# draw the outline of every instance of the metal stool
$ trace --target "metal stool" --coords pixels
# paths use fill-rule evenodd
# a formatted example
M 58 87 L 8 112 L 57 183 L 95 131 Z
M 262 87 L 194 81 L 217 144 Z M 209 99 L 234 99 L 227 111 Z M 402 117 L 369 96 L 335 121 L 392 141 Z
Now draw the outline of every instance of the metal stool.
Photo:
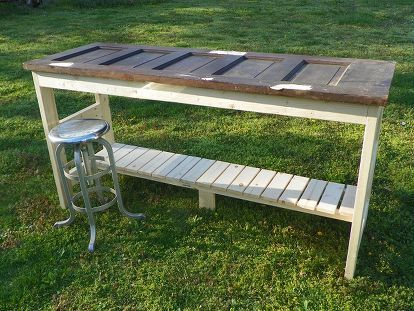
M 90 240 L 88 248 L 90 252 L 94 251 L 96 232 L 94 213 L 105 210 L 117 203 L 120 211 L 125 216 L 137 219 L 143 219 L 146 217 L 142 214 L 134 214 L 125 210 L 123 204 L 115 166 L 115 162 L 111 145 L 104 139 L 100 137 L 109 130 L 110 126 L 106 121 L 98 119 L 82 119 L 66 121 L 60 124 L 51 130 L 48 136 L 51 142 L 59 144 L 56 150 L 56 157 L 61 180 L 66 199 L 70 217 L 64 221 L 56 222 L 54 226 L 59 227 L 70 224 L 74 221 L 75 215 L 75 210 L 87 214 L 90 228 Z M 66 163 L 62 162 L 62 151 L 64 147 L 72 145 L 74 149 L 74 159 Z M 106 162 L 104 157 L 95 155 L 93 143 L 98 143 L 106 150 L 108 157 L 110 163 Z M 101 177 L 111 172 L 114 188 L 106 187 L 101 184 Z M 71 195 L 69 180 L 79 183 L 81 191 Z M 91 206 L 90 194 L 96 194 L 101 205 L 97 206 Z M 104 193 L 113 195 L 113 197 L 109 202 L 105 202 Z M 84 207 L 80 207 L 75 204 L 83 197 Z

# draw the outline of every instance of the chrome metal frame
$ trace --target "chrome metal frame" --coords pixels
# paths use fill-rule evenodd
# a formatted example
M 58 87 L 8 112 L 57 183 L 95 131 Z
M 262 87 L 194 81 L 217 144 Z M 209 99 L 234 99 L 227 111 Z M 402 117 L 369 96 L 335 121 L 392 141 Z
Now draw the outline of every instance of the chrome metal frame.
M 54 223 L 54 227 L 60 227 L 65 225 L 69 225 L 75 220 L 75 211 L 86 213 L 87 215 L 90 228 L 90 239 L 88 247 L 89 252 L 93 252 L 95 248 L 96 234 L 96 226 L 95 219 L 93 214 L 107 209 L 117 203 L 121 213 L 125 216 L 136 219 L 145 219 L 144 215 L 140 213 L 137 214 L 129 212 L 124 208 L 117 174 L 116 172 L 115 161 L 111 145 L 104 138 L 100 138 L 84 143 L 77 143 L 69 144 L 74 146 L 74 159 L 66 163 L 62 162 L 62 152 L 67 144 L 63 143 L 58 145 L 56 151 L 56 155 L 59 171 L 59 176 L 63 185 L 64 193 L 68 203 L 66 207 L 69 211 L 70 215 L 68 219 Z M 97 142 L 103 146 L 107 152 L 109 163 L 105 161 L 104 157 L 96 156 L 93 147 L 93 142 Z M 111 173 L 114 189 L 109 187 L 102 186 L 100 179 L 103 175 Z M 69 180 L 79 182 L 81 190 L 79 193 L 71 194 Z M 98 206 L 91 206 L 90 193 L 96 193 L 101 204 Z M 111 193 L 114 195 L 113 199 L 105 203 L 103 192 Z M 106 163 L 107 167 L 98 172 L 97 160 L 101 163 Z M 75 204 L 82 196 L 85 208 L 80 207 Z M 70 171 L 68 167 L 74 163 L 76 170 Z

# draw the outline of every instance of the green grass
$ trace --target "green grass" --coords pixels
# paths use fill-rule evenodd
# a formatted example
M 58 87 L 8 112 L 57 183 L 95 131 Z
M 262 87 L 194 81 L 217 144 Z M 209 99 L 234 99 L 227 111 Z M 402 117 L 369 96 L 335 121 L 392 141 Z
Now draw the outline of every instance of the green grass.
M 121 5 L 106 6 L 112 1 L 98 1 L 84 8 L 81 1 L 50 2 L 36 10 L 14 3 L 0 3 L 0 310 L 43 309 L 150 309 L 198 309 L 373 310 L 414 310 L 414 30 L 414 15 L 412 1 L 325 0 L 257 1 L 174 0 L 170 1 L 118 1 Z M 38 108 L 30 73 L 22 69 L 22 62 L 95 41 L 286 53 L 293 53 L 392 60 L 398 62 L 388 105 L 385 111 L 369 216 L 360 251 L 356 278 L 347 282 L 343 277 L 350 224 L 223 197 L 218 197 L 218 208 L 213 212 L 198 209 L 196 191 L 121 176 L 122 189 L 128 210 L 145 212 L 149 218 L 143 223 L 121 217 L 115 208 L 98 216 L 97 251 L 92 255 L 87 253 L 88 228 L 86 219 L 81 214 L 70 228 L 52 229 L 53 223 L 66 217 L 67 213 L 59 208 Z M 360 126 L 136 100 L 112 97 L 111 103 L 117 141 L 249 165 L 345 183 L 356 183 L 362 131 Z M 92 103 L 92 95 L 57 91 L 58 111 L 62 117 Z

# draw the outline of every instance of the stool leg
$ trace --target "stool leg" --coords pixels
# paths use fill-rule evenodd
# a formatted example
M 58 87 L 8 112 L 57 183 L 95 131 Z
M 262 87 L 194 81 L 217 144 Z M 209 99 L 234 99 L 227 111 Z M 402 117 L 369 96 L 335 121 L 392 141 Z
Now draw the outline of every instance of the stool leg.
M 89 197 L 88 188 L 85 179 L 85 175 L 81 161 L 81 154 L 80 145 L 75 145 L 74 150 L 75 148 L 74 155 L 74 161 L 77 169 L 82 195 L 84 200 L 85 208 L 88 218 L 90 229 L 90 240 L 88 248 L 89 252 L 93 252 L 94 250 L 96 235 L 96 227 L 92 209 Z
M 86 176 L 92 175 L 91 166 L 90 160 L 88 152 L 88 148 L 86 146 L 82 144 L 80 147 L 81 155 L 82 160 L 85 171 Z M 91 180 L 89 180 L 86 182 L 88 186 L 92 186 L 93 185 L 93 181 Z
M 107 151 L 112 177 L 117 198 L 118 204 L 119 209 L 122 214 L 128 217 L 136 219 L 145 219 L 145 215 L 141 213 L 137 213 L 137 214 L 129 212 L 124 208 L 119 185 L 118 178 L 115 165 L 115 161 L 111 145 L 105 140 L 101 138 L 100 137 L 99 141 L 105 148 Z
M 69 190 L 68 181 L 65 176 L 64 171 L 64 165 L 62 161 L 61 154 L 64 146 L 65 145 L 62 144 L 58 145 L 55 152 L 56 156 L 57 164 L 59 172 L 59 177 L 63 186 L 63 191 L 66 199 L 67 209 L 69 210 L 69 214 L 70 214 L 69 218 L 65 220 L 56 222 L 53 226 L 57 228 L 65 225 L 69 225 L 74 221 L 75 217 L 75 212 L 72 206 L 72 198 Z
M 95 154 L 92 143 L 87 143 L 86 146 L 87 149 L 82 152 L 85 161 L 85 157 L 88 163 L 87 165 L 87 169 L 88 175 L 91 175 L 97 173 L 97 167 L 96 163 Z M 98 198 L 101 204 L 104 203 L 103 191 L 98 189 L 102 189 L 100 179 L 98 178 L 93 181 L 91 181 L 91 185 L 95 184 L 96 185 Z

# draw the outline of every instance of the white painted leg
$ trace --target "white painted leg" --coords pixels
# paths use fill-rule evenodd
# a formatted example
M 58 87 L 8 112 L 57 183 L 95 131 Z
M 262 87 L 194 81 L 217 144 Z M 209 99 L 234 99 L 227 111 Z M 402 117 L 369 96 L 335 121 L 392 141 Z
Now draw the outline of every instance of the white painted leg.
M 95 94 L 96 103 L 100 105 L 103 119 L 107 121 L 110 125 L 110 129 L 107 134 L 104 135 L 104 137 L 108 142 L 112 144 L 115 142 L 113 129 L 112 125 L 112 121 L 110 108 L 109 103 L 109 96 L 105 94 Z
M 63 186 L 59 177 L 59 172 L 57 164 L 55 152 L 57 145 L 50 142 L 48 138 L 48 134 L 50 130 L 54 127 L 59 124 L 59 120 L 53 90 L 52 88 L 46 88 L 39 85 L 38 77 L 36 73 L 33 73 L 33 78 L 40 111 L 43 126 L 46 139 L 53 172 L 58 194 L 61 207 L 66 208 L 66 198 L 63 190 Z M 62 152 L 62 163 L 67 163 L 63 152 Z
M 383 111 L 383 107 L 373 106 L 368 108 L 367 120 L 365 128 L 358 179 L 353 218 L 350 236 L 345 272 L 345 278 L 352 279 L 354 275 L 360 243 L 365 225 L 368 212 L 369 201 L 370 197 L 377 153 L 381 120 Z
M 199 207 L 202 208 L 207 208 L 213 210 L 215 209 L 216 205 L 215 194 L 210 192 L 203 191 L 199 191 Z

